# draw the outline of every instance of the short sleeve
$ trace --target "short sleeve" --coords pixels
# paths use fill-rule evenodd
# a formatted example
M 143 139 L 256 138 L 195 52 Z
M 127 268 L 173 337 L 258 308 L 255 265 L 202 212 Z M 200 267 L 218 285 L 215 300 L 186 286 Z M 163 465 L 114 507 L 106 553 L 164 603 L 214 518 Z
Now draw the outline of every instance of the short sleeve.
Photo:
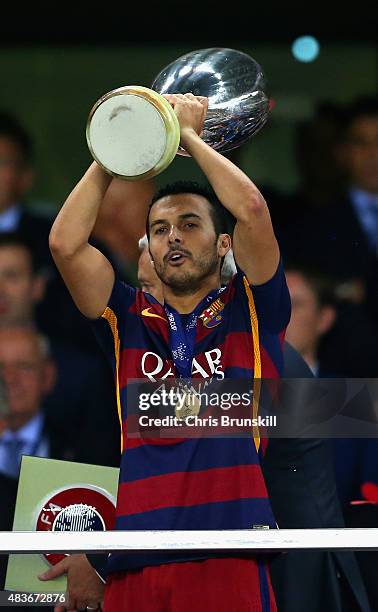
M 115 367 L 115 350 L 119 344 L 123 347 L 127 325 L 127 317 L 131 307 L 135 304 L 137 290 L 116 278 L 106 309 L 100 317 L 90 322 L 96 338 L 104 351 L 106 356 L 111 363 L 113 368 Z
M 135 302 L 137 290 L 116 278 L 108 303 L 107 308 L 114 312 L 120 324 L 124 324 L 126 320 L 126 316 L 130 308 Z M 106 313 L 106 309 L 102 316 Z
M 275 273 L 271 279 L 265 283 L 258 285 L 250 284 L 256 311 L 260 327 L 261 327 L 272 333 L 279 333 L 285 329 L 290 321 L 291 309 L 291 302 L 284 272 L 282 260 L 281 259 Z M 238 268 L 238 274 L 244 277 L 243 271 Z

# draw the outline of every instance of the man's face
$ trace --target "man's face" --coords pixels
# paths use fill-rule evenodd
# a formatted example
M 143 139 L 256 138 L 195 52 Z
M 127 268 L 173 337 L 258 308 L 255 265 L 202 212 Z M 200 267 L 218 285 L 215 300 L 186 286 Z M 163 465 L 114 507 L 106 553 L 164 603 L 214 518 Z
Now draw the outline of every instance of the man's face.
M 21 153 L 17 144 L 7 137 L 0 135 L 0 211 L 5 210 L 10 206 L 18 202 L 30 188 L 32 183 L 32 172 L 30 167 L 26 166 L 22 158 Z
M 216 237 L 214 226 L 210 214 L 210 205 L 204 197 L 196 194 L 179 194 L 166 196 L 155 203 L 151 210 L 149 222 L 150 228 L 150 251 L 158 277 L 177 294 L 183 295 L 192 293 L 203 285 L 205 280 L 218 274 L 220 259 L 224 254 L 220 245 L 220 239 Z
M 349 128 L 347 143 L 344 147 L 344 156 L 345 162 L 350 178 L 352 184 L 370 193 L 378 193 L 378 117 L 370 116 L 367 116 L 356 119 Z
M 4 245 L 0 247 L 0 326 L 19 324 L 27 322 L 32 318 L 33 307 L 35 302 L 41 297 L 42 289 L 42 280 L 35 277 L 32 270 L 31 258 L 26 248 L 21 245 Z
M 163 303 L 163 299 L 162 284 L 156 273 L 151 261 L 151 257 L 148 249 L 146 246 L 141 252 L 138 263 L 138 280 L 142 290 L 150 294 L 161 303 Z
M 314 290 L 301 273 L 289 270 L 286 274 L 286 278 L 289 291 L 291 297 L 292 307 L 291 319 L 286 332 L 286 340 L 302 355 L 306 355 L 307 352 L 316 349 L 320 336 L 322 332 L 320 327 L 321 321 L 321 308 Z
M 37 337 L 32 330 L 25 328 L 0 328 L 0 374 L 4 383 L 9 409 L 9 416 L 10 424 L 15 423 L 20 427 L 29 420 L 39 411 L 43 397 L 52 389 L 53 381 L 52 364 L 43 357 Z

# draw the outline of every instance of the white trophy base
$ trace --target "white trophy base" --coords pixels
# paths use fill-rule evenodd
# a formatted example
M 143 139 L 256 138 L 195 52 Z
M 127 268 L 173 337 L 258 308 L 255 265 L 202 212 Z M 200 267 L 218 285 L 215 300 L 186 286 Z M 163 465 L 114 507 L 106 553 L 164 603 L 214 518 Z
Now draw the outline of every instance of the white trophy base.
M 140 180 L 150 178 L 160 173 L 170 164 L 177 152 L 180 136 L 180 131 L 176 115 L 168 102 L 159 94 L 147 88 L 137 86 L 120 88 L 110 92 L 97 101 L 90 113 L 87 126 L 87 139 L 90 150 L 95 160 L 111 175 L 128 180 Z

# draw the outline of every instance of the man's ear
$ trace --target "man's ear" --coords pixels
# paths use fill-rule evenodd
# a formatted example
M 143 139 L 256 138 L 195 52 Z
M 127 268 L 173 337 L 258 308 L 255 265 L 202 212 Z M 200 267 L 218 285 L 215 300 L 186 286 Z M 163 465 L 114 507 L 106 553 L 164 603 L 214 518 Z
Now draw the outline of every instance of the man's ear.
M 232 247 L 232 243 L 231 238 L 229 234 L 220 234 L 218 237 L 218 255 L 223 258 Z

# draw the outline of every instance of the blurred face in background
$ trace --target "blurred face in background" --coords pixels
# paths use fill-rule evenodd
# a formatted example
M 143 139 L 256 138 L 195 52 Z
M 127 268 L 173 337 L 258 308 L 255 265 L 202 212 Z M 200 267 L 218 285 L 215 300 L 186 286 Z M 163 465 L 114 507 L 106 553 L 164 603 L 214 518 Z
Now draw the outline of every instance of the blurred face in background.
M 378 194 L 378 115 L 376 116 L 362 116 L 354 121 L 351 125 L 348 131 L 347 140 L 342 149 L 342 158 L 349 176 L 350 183 L 354 186 L 358 187 L 372 194 Z
M 0 373 L 5 389 L 9 412 L 8 417 L 10 428 L 17 429 L 21 427 L 37 414 L 41 408 L 42 400 L 53 388 L 55 381 L 55 370 L 53 364 L 45 355 L 39 336 L 33 329 L 15 327 L 13 328 L 0 328 Z
M 292 303 L 292 308 L 291 319 L 286 332 L 286 340 L 306 359 L 307 356 L 316 354 L 318 344 L 321 336 L 331 328 L 335 318 L 335 312 L 333 307 L 321 305 L 314 289 L 302 273 L 295 271 L 287 271 L 286 274 L 287 283 Z
M 151 261 L 151 257 L 147 246 L 141 252 L 138 264 L 138 280 L 142 290 L 143 291 L 150 294 L 161 303 L 165 300 L 163 299 L 162 284 L 156 273 Z
M 7 137 L 0 134 L 0 213 L 4 210 L 20 201 L 31 187 L 33 182 L 33 172 L 29 165 L 25 163 L 21 152 L 17 143 Z
M 32 321 L 34 304 L 43 297 L 44 283 L 41 277 L 37 276 L 33 273 L 32 267 L 31 256 L 26 247 L 16 245 L 0 245 L 0 326 L 22 324 Z

